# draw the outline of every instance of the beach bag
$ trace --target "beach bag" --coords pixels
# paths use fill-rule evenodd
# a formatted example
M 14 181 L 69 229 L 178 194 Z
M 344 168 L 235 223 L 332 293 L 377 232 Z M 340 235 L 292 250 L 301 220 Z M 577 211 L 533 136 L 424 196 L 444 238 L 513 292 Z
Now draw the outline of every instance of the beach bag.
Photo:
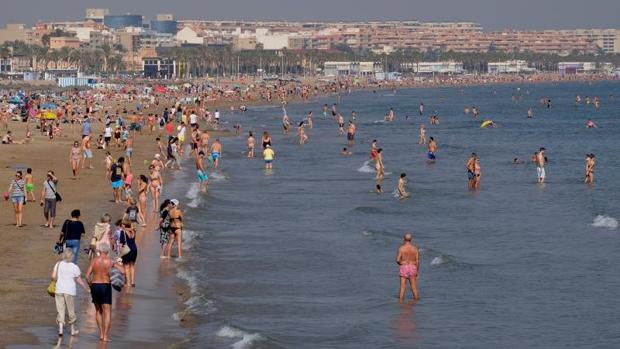
M 49 187 L 55 195 L 55 199 L 57 202 L 61 202 L 62 201 L 62 197 L 61 196 L 51 184 L 48 180 L 47 183 Z
M 110 268 L 110 281 L 111 285 L 116 291 L 120 292 L 124 286 L 126 281 L 125 282 L 125 277 L 122 272 L 115 267 Z
M 122 234 L 124 234 L 125 238 L 124 236 L 125 243 L 121 244 L 120 253 L 119 253 L 122 258 L 124 256 L 131 252 L 131 250 L 129 246 L 127 244 L 127 236 L 125 232 L 123 230 Z
M 49 284 L 46 291 L 51 297 L 55 297 L 56 287 L 56 280 L 54 279 L 52 279 Z M 54 268 L 55 270 L 56 275 L 58 271 L 58 267 L 60 262 L 57 262 Z

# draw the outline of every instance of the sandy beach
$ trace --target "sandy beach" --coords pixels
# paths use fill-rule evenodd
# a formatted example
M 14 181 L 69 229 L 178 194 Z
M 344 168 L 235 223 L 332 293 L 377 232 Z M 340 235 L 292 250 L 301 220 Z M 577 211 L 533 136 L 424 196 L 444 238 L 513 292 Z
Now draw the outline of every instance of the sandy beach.
M 74 138 L 69 125 L 64 125 L 64 134 L 52 141 L 34 131 L 34 143 L 3 145 L 5 155 L 0 160 L 0 177 L 4 179 L 1 184 L 6 186 L 16 170 L 33 169 L 37 202 L 29 202 L 24 209 L 24 226 L 18 229 L 14 225 L 13 210 L 9 200 L 4 202 L 0 215 L 3 228 L 3 236 L 0 245 L 6 252 L 0 256 L 4 279 L 0 289 L 3 310 L 0 314 L 0 347 L 23 348 L 41 345 L 55 344 L 55 308 L 53 299 L 45 292 L 53 266 L 58 257 L 51 250 L 60 233 L 60 226 L 73 209 L 79 208 L 82 213 L 81 219 L 87 231 L 81 242 L 82 249 L 87 247 L 94 224 L 103 213 L 109 213 L 115 219 L 120 218 L 126 206 L 114 204 L 103 161 L 104 150 L 94 150 L 94 169 L 83 169 L 76 180 L 72 179 L 69 161 L 69 151 L 73 141 L 80 138 L 80 128 L 76 125 Z M 159 262 L 159 233 L 154 231 L 156 223 L 151 219 L 148 227 L 140 230 L 138 235 L 139 255 L 137 266 L 137 287 L 130 293 L 117 293 L 113 310 L 113 334 L 116 348 L 123 343 L 129 346 L 139 342 L 148 342 L 151 347 L 161 347 L 182 340 L 182 330 L 173 315 L 178 309 L 185 291 L 185 285 L 177 280 L 173 261 Z M 52 229 L 44 227 L 43 209 L 38 202 L 45 173 L 49 170 L 54 170 L 59 180 L 58 191 L 64 199 L 57 207 L 56 227 Z M 78 320 L 82 333 L 79 338 L 82 342 L 97 343 L 96 336 L 97 331 L 90 296 L 79 290 Z M 151 159 L 155 150 L 154 141 L 155 135 L 150 136 L 137 134 L 132 169 L 137 174 L 148 173 L 145 159 Z M 25 133 L 25 124 L 20 121 L 10 121 L 9 128 L 19 141 Z M 78 262 L 83 273 L 88 266 L 87 255 L 81 249 Z M 99 134 L 104 126 L 100 123 L 94 123 L 93 135 Z M 124 150 L 111 148 L 112 155 L 116 158 L 123 155 Z M 221 131 L 212 135 L 225 135 Z

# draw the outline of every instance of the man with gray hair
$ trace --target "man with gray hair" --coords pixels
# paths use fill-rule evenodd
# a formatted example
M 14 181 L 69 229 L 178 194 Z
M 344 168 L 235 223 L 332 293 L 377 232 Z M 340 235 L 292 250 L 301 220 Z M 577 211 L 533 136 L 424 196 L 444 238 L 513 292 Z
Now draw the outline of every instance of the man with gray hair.
M 417 288 L 417 279 L 419 275 L 419 252 L 417 247 L 412 244 L 412 233 L 407 233 L 403 236 L 404 242 L 398 250 L 398 253 L 396 258 L 396 262 L 399 266 L 400 287 L 399 294 L 399 302 L 403 304 L 406 288 L 406 284 L 408 279 L 411 288 L 414 300 L 419 300 L 419 294 Z
M 99 252 L 92 260 L 86 273 L 86 279 L 91 289 L 92 301 L 96 309 L 96 322 L 100 332 L 100 341 L 106 342 L 110 341 L 108 335 L 111 324 L 112 285 L 110 279 L 110 272 L 113 266 L 114 266 L 124 274 L 124 268 L 122 263 L 115 262 L 109 257 L 110 250 L 110 246 L 107 242 L 98 245 L 97 250 Z

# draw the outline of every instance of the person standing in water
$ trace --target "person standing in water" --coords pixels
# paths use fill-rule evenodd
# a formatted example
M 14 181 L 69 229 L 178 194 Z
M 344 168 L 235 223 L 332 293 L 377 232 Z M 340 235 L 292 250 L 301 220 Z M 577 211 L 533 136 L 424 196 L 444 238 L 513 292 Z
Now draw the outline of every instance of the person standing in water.
M 355 138 L 356 131 L 356 127 L 353 121 L 350 120 L 349 123 L 347 131 L 347 139 L 349 147 L 350 147 L 353 145 Z
M 275 153 L 271 147 L 270 145 L 266 145 L 266 146 L 263 152 L 263 156 L 265 163 L 265 169 L 270 170 L 272 169 L 272 164 L 275 157 Z
M 405 181 L 406 174 L 402 172 L 398 181 L 397 191 L 398 193 L 399 199 L 402 200 L 408 197 L 409 197 L 409 193 L 407 193 L 406 188 L 406 179 Z
M 467 161 L 466 166 L 468 181 L 468 188 L 470 189 L 474 189 L 475 187 L 476 176 L 475 175 L 475 164 L 477 156 L 476 153 L 472 153 Z
M 585 177 L 585 183 L 588 184 L 593 184 L 594 178 L 595 157 L 595 155 L 591 153 L 586 155 Z
M 419 115 L 422 116 L 423 116 L 424 112 L 424 105 L 422 101 L 419 106 Z
M 222 152 L 222 147 L 219 138 L 217 138 L 211 147 L 211 154 L 214 164 L 214 168 L 217 169 L 219 165 L 219 160 L 221 156 Z
M 252 158 L 255 157 L 255 145 L 256 141 L 254 137 L 252 132 L 250 131 L 247 138 L 246 145 L 247 143 L 248 152 L 247 156 L 248 158 Z
M 418 143 L 419 145 L 423 145 L 426 144 L 426 133 L 424 124 L 421 124 L 419 130 L 419 139 Z
M 379 181 L 383 180 L 384 176 L 384 167 L 382 159 L 382 148 L 378 148 L 377 151 L 375 159 L 375 166 L 376 174 L 375 178 L 378 182 Z
M 344 119 L 342 115 L 340 114 L 337 115 L 337 120 L 339 128 L 339 135 L 341 136 L 345 134 L 344 125 Z
M 546 177 L 545 166 L 546 159 L 545 154 L 545 149 L 546 148 L 540 148 L 538 152 L 535 153 L 535 161 L 537 165 L 537 171 L 538 183 L 543 185 Z
M 417 286 L 417 279 L 419 275 L 419 250 L 412 242 L 412 233 L 406 233 L 403 238 L 404 240 L 403 244 L 399 247 L 396 259 L 396 262 L 399 266 L 400 289 L 399 290 L 399 302 L 404 303 L 407 280 L 409 282 L 414 300 L 419 300 L 420 298 Z
M 195 162 L 197 177 L 199 181 L 200 188 L 203 192 L 207 192 L 208 186 L 208 175 L 207 175 L 204 163 L 204 158 L 205 154 L 202 150 L 196 155 Z
M 302 145 L 308 140 L 308 137 L 305 132 L 304 126 L 304 122 L 302 120 L 299 124 L 297 133 L 299 137 L 299 144 Z
M 290 130 L 291 123 L 289 118 L 287 114 L 285 113 L 283 116 L 282 122 L 283 126 L 283 134 L 285 135 L 289 134 Z
M 435 162 L 436 158 L 436 156 L 435 154 L 437 150 L 437 145 L 433 137 L 429 137 L 428 146 L 428 152 L 427 156 L 429 161 L 431 162 Z
M 474 182 L 474 189 L 479 189 L 479 187 L 481 179 L 481 169 L 480 162 L 478 157 L 476 157 L 474 163 L 474 173 L 475 177 Z

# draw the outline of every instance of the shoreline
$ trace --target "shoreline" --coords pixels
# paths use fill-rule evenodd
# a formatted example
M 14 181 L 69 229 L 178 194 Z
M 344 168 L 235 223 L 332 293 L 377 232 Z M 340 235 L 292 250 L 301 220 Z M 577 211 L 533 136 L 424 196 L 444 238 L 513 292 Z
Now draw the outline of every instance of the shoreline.
M 0 293 L 9 305 L 0 317 L 0 321 L 7 326 L 0 331 L 0 347 L 23 344 L 28 345 L 49 344 L 40 340 L 54 333 L 54 315 L 53 301 L 45 292 L 49 274 L 53 265 L 52 260 L 51 247 L 58 234 L 59 228 L 53 230 L 41 228 L 38 223 L 42 219 L 38 205 L 30 203 L 26 207 L 25 222 L 30 225 L 19 230 L 7 226 L 3 243 L 7 254 L 0 257 L 0 262 L 6 270 L 10 269 L 21 275 L 9 275 L 7 282 L 0 286 Z M 111 194 L 103 173 L 101 160 L 102 156 L 100 151 L 95 152 L 95 170 L 86 170 L 81 179 L 72 182 L 65 168 L 69 165 L 62 160 L 68 157 L 69 143 L 73 140 L 72 136 L 66 136 L 57 140 L 50 144 L 45 138 L 37 135 L 34 145 L 11 145 L 10 158 L 0 160 L 0 175 L 9 179 L 16 165 L 30 165 L 20 160 L 27 159 L 36 164 L 31 166 L 35 171 L 35 186 L 40 190 L 39 175 L 48 169 L 55 169 L 60 179 L 59 191 L 66 200 L 59 204 L 56 225 L 62 224 L 72 208 L 81 207 L 87 232 L 82 245 L 88 242 L 91 227 L 101 214 L 108 212 L 117 217 L 118 211 L 124 208 L 107 201 Z M 185 303 L 191 296 L 187 282 L 175 273 L 168 278 L 170 291 L 168 295 L 166 305 L 172 304 L 177 312 L 184 311 L 186 315 L 175 324 L 187 332 L 192 325 L 191 312 L 184 309 Z M 147 134 L 136 139 L 138 145 L 134 157 L 134 172 L 138 174 L 143 172 L 142 160 L 152 153 Z M 153 259 L 147 261 L 141 253 L 138 262 L 138 279 L 141 274 L 154 271 Z M 466 87 L 461 85 L 420 87 L 412 86 L 397 86 L 398 89 Z M 12 222 L 12 211 L 6 203 L 1 218 L 8 222 Z M 556 83 L 585 82 L 578 80 L 563 80 L 559 81 L 526 81 L 522 83 Z M 278 106 L 278 101 L 256 101 L 256 105 L 248 102 L 244 104 L 258 106 L 271 105 Z M 91 309 L 90 296 L 79 291 L 78 299 L 84 304 L 84 297 Z M 310 103 L 318 99 L 334 97 L 333 94 L 312 96 L 306 103 Z M 521 83 L 515 80 L 510 82 L 473 85 L 468 86 L 504 85 Z M 85 313 L 81 310 L 77 323 L 86 323 Z M 16 122 L 10 122 L 11 129 L 22 128 L 24 124 Z M 80 270 L 85 271 L 84 256 L 80 253 Z M 174 175 L 165 177 L 167 182 L 178 182 Z M 112 336 L 118 331 L 118 325 L 113 322 Z M 24 300 L 19 298 L 26 298 L 31 302 L 23 310 Z M 305 103 L 302 99 L 295 98 L 290 103 Z M 226 103 L 214 103 L 207 106 L 225 106 Z M 38 304 L 43 304 L 49 311 L 38 308 Z M 369 90 L 370 89 L 354 89 L 352 93 Z M 127 309 L 128 314 L 136 314 L 136 310 Z M 32 318 L 33 312 L 43 316 Z M 101 124 L 95 123 L 97 132 Z M 142 244 L 138 248 L 149 250 Z M 609 81 L 605 80 L 591 80 L 591 82 Z M 73 183 L 76 190 L 69 190 Z M 231 100 L 229 105 L 239 104 Z M 172 296 L 176 298 L 175 302 L 170 302 Z M 22 293 L 26 293 L 31 297 L 24 297 Z M 28 242 L 20 245 L 19 240 Z M 114 341 L 122 344 L 123 339 Z M 393 87 L 385 86 L 384 91 Z M 185 193 L 177 193 L 180 198 Z M 160 265 L 158 256 L 156 264 Z M 84 337 L 89 334 L 85 330 Z M 166 192 L 164 197 L 170 196 Z M 167 317 L 171 319 L 172 313 Z

